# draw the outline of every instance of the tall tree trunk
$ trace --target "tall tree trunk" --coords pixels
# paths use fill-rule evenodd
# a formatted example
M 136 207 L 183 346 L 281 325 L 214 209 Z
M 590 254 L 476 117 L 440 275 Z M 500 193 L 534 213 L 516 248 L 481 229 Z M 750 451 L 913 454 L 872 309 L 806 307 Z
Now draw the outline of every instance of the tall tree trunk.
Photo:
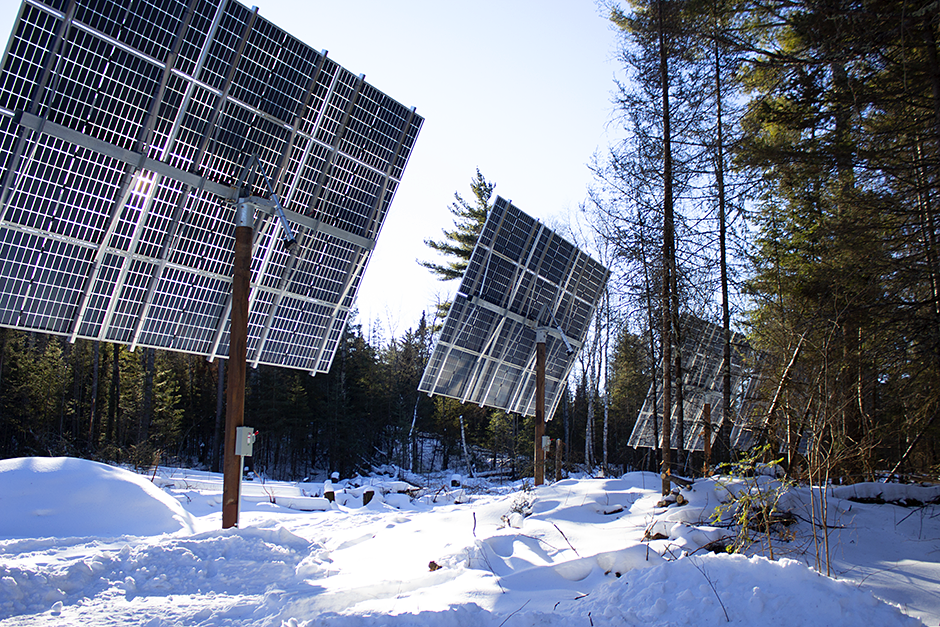
M 564 439 L 564 462 L 566 470 L 570 470 L 570 444 L 571 440 L 570 433 L 569 402 L 569 395 L 567 386 L 567 382 L 563 384 L 565 385 L 562 398 L 563 429 Z
M 650 274 L 650 263 L 646 253 L 645 222 L 642 211 L 638 207 L 637 214 L 640 233 L 640 243 L 644 281 L 644 293 L 646 305 L 647 323 L 649 331 L 649 350 L 650 362 L 655 370 L 656 358 L 654 307 L 653 289 Z M 657 378 L 654 374 L 651 378 L 651 386 L 650 397 L 653 401 L 651 410 L 653 433 L 652 455 L 654 460 L 659 458 L 659 432 L 658 391 Z
M 115 342 L 112 346 L 112 367 L 108 417 L 107 438 L 108 442 L 117 446 L 124 445 L 121 441 L 121 429 L 119 423 L 121 419 L 120 402 L 120 372 L 119 345 Z
M 144 381 L 143 400 L 139 422 L 139 428 L 137 438 L 138 444 L 143 444 L 149 437 L 149 432 L 151 421 L 153 414 L 153 389 L 155 365 L 155 348 L 145 348 L 142 357 L 144 360 Z
M 3 408 L 4 387 L 3 386 L 3 372 L 5 360 L 7 343 L 10 330 L 5 327 L 0 327 L 0 454 L 7 454 L 15 452 L 13 450 L 7 451 L 7 443 L 11 440 L 9 420 Z
M 221 447 L 220 443 L 221 439 L 223 419 L 225 415 L 225 408 L 224 403 L 225 397 L 224 393 L 225 381 L 225 364 L 227 360 L 220 359 L 216 359 L 217 367 L 217 393 L 216 412 L 211 442 L 211 466 L 212 472 L 218 473 L 222 471 L 221 464 Z
M 611 317 L 610 297 L 609 286 L 606 286 L 604 292 L 606 312 L 606 319 L 605 338 L 603 355 L 604 361 L 604 375 L 605 379 L 604 384 L 605 391 L 603 413 L 603 431 L 602 440 L 603 456 L 602 467 L 606 477 L 608 474 L 608 464 L 609 462 L 608 453 L 610 391 L 610 366 L 609 362 L 610 354 L 610 339 Z
M 932 291 L 934 318 L 939 322 L 934 329 L 940 329 L 940 267 L 937 252 L 937 223 L 932 195 L 936 181 L 935 174 L 928 170 L 931 173 L 925 173 L 922 195 L 923 221 L 926 226 L 924 239 L 927 254 L 928 270 Z M 928 69 L 933 100 L 934 124 L 934 150 L 940 152 L 940 63 L 938 59 L 937 42 L 933 26 L 937 20 L 937 10 L 926 11 L 923 20 L 923 33 L 926 46 Z M 940 374 L 940 338 L 934 337 L 935 366 L 938 374 Z
M 724 174 L 725 169 L 723 125 L 723 97 L 720 52 L 717 32 L 714 43 L 717 137 L 715 161 L 715 173 L 718 197 L 720 285 L 722 308 L 722 406 L 717 439 L 717 461 L 731 461 L 731 437 L 733 422 L 731 399 L 731 340 L 729 294 L 727 263 L 727 230 L 726 219 L 727 213 Z
M 95 447 L 95 425 L 97 409 L 97 401 L 99 380 L 100 358 L 100 341 L 95 340 L 93 344 L 92 369 L 92 382 L 88 436 L 88 442 L 89 450 L 94 451 Z
M 584 461 L 585 465 L 589 470 L 593 469 L 595 463 L 594 454 L 594 440 L 593 425 L 595 417 L 594 392 L 594 382 L 596 375 L 595 359 L 597 350 L 593 350 L 589 358 L 590 373 L 587 378 L 587 383 L 585 390 L 587 397 L 587 415 L 585 433 L 585 457 Z
M 663 266 L 662 330 L 661 349 L 663 368 L 662 467 L 662 494 L 667 495 L 672 487 L 668 476 L 671 472 L 672 350 L 672 300 L 671 296 L 672 276 L 675 271 L 674 250 L 674 217 L 672 181 L 672 167 L 668 60 L 664 29 L 663 0 L 658 1 L 660 73 L 662 93 L 663 135 Z
M 676 459 L 676 467 L 684 468 L 686 459 L 685 441 L 684 392 L 682 358 L 682 337 L 679 320 L 679 308 L 677 272 L 673 272 L 672 281 L 672 321 L 674 348 L 674 375 L 673 382 L 675 401 L 675 428 L 677 444 Z M 673 246 L 672 259 L 675 259 L 675 250 Z

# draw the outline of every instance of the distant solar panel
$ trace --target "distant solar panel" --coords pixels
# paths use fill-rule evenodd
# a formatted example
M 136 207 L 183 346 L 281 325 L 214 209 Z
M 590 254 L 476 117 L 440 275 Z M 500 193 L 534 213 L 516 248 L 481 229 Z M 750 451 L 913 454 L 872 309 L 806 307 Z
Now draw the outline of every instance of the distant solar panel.
M 704 427 L 703 416 L 705 403 L 710 404 L 710 420 L 716 427 L 711 430 L 714 439 L 724 418 L 724 405 L 722 395 L 722 374 L 724 369 L 723 348 L 723 327 L 692 316 L 683 316 L 680 322 L 682 349 L 684 437 L 684 451 L 704 450 Z M 734 422 L 731 433 L 732 448 L 746 450 L 754 440 L 756 410 L 760 404 L 757 395 L 759 376 L 756 352 L 752 350 L 741 333 L 731 332 L 731 380 L 732 400 L 731 415 Z M 658 381 L 646 397 L 628 442 L 628 446 L 658 448 L 662 437 L 659 427 L 662 419 L 663 393 L 661 385 Z M 678 410 L 673 407 L 671 438 L 673 449 L 678 447 Z
M 560 398 L 561 391 L 585 336 L 609 274 L 607 269 L 558 235 L 502 198 L 497 198 L 484 226 L 419 386 L 419 390 L 524 415 L 535 415 L 536 362 L 536 328 L 552 328 L 546 338 L 546 417 L 550 418 Z M 576 352 L 570 354 L 556 328 L 556 322 Z
M 328 372 L 366 266 L 423 121 L 420 116 L 237 2 L 226 0 L 28 0 L 23 3 L 0 69 L 0 326 L 215 356 L 227 356 L 236 183 L 255 155 L 270 180 L 298 242 L 285 249 L 272 208 L 256 213 L 248 339 L 248 361 L 319 372 Z M 251 195 L 270 196 L 259 177 L 251 188 Z

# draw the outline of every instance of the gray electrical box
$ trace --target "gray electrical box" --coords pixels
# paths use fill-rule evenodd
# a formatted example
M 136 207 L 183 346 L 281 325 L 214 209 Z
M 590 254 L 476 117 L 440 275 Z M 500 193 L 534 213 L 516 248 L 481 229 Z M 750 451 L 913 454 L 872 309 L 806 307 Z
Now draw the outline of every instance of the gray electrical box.
M 256 439 L 256 433 L 252 427 L 242 426 L 236 428 L 235 454 L 240 456 L 247 457 L 252 456 L 253 450 L 253 445 Z

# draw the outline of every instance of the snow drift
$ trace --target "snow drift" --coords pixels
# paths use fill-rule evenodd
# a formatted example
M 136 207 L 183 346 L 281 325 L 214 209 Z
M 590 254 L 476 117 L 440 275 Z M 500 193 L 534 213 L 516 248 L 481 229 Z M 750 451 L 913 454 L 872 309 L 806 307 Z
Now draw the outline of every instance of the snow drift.
M 658 475 L 634 472 L 619 478 L 571 479 L 536 488 L 521 483 L 499 486 L 480 481 L 449 491 L 444 477 L 409 477 L 403 493 L 401 476 L 374 476 L 334 482 L 337 499 L 321 512 L 292 509 L 297 494 L 308 499 L 319 489 L 313 483 L 255 482 L 244 492 L 239 529 L 220 530 L 221 476 L 203 472 L 161 469 L 157 481 L 164 491 L 132 473 L 80 460 L 28 460 L 0 461 L 0 626 L 145 625 L 336 627 L 582 627 L 774 626 L 785 627 L 909 627 L 940 622 L 940 581 L 935 556 L 940 549 L 940 507 L 928 504 L 919 510 L 831 498 L 834 579 L 810 569 L 812 528 L 806 522 L 807 489 L 790 489 L 787 501 L 799 518 L 775 542 L 782 559 L 711 553 L 701 548 L 730 531 L 711 516 L 717 506 L 742 489 L 735 478 L 700 479 L 684 493 L 688 505 L 661 507 Z M 369 488 L 378 496 L 365 505 L 359 495 Z
M 96 537 L 135 536 L 150 536 L 164 533 L 193 532 L 193 519 L 178 501 L 141 476 L 126 470 L 87 460 L 59 457 L 55 458 L 21 458 L 0 460 L 0 538 L 27 538 L 92 536 Z

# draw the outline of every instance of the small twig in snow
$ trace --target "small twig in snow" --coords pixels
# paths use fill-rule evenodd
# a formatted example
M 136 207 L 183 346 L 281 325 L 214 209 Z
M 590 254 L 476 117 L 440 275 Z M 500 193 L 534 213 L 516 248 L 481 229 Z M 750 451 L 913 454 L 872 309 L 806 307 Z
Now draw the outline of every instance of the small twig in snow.
M 922 506 L 915 508 L 907 515 L 899 521 L 896 524 L 896 526 L 901 524 L 902 523 L 908 518 L 918 511 L 922 511 L 926 509 L 926 505 L 922 505 Z
M 516 534 L 520 537 L 528 538 L 544 544 L 550 548 L 554 550 L 559 551 L 559 549 L 550 543 L 543 539 L 533 536 L 525 534 Z
M 721 607 L 726 618 L 726 622 L 730 622 L 730 618 L 719 594 L 713 582 L 702 567 L 699 566 L 694 559 L 689 559 L 689 562 L 703 575 L 716 597 Z
M 499 626 L 499 627 L 503 627 L 508 620 L 514 615 L 520 611 L 528 604 L 530 600 L 527 600 L 521 607 L 509 614 Z
M 483 560 L 487 567 L 490 571 L 496 578 L 496 583 L 498 585 L 504 594 L 508 591 L 501 584 L 499 575 L 495 571 L 492 566 L 486 553 L 486 548 L 483 543 L 479 543 L 481 553 Z
M 557 524 L 553 522 L 553 525 L 559 532 L 568 544 L 570 548 L 574 551 L 579 558 L 581 556 L 564 533 L 558 526 Z

